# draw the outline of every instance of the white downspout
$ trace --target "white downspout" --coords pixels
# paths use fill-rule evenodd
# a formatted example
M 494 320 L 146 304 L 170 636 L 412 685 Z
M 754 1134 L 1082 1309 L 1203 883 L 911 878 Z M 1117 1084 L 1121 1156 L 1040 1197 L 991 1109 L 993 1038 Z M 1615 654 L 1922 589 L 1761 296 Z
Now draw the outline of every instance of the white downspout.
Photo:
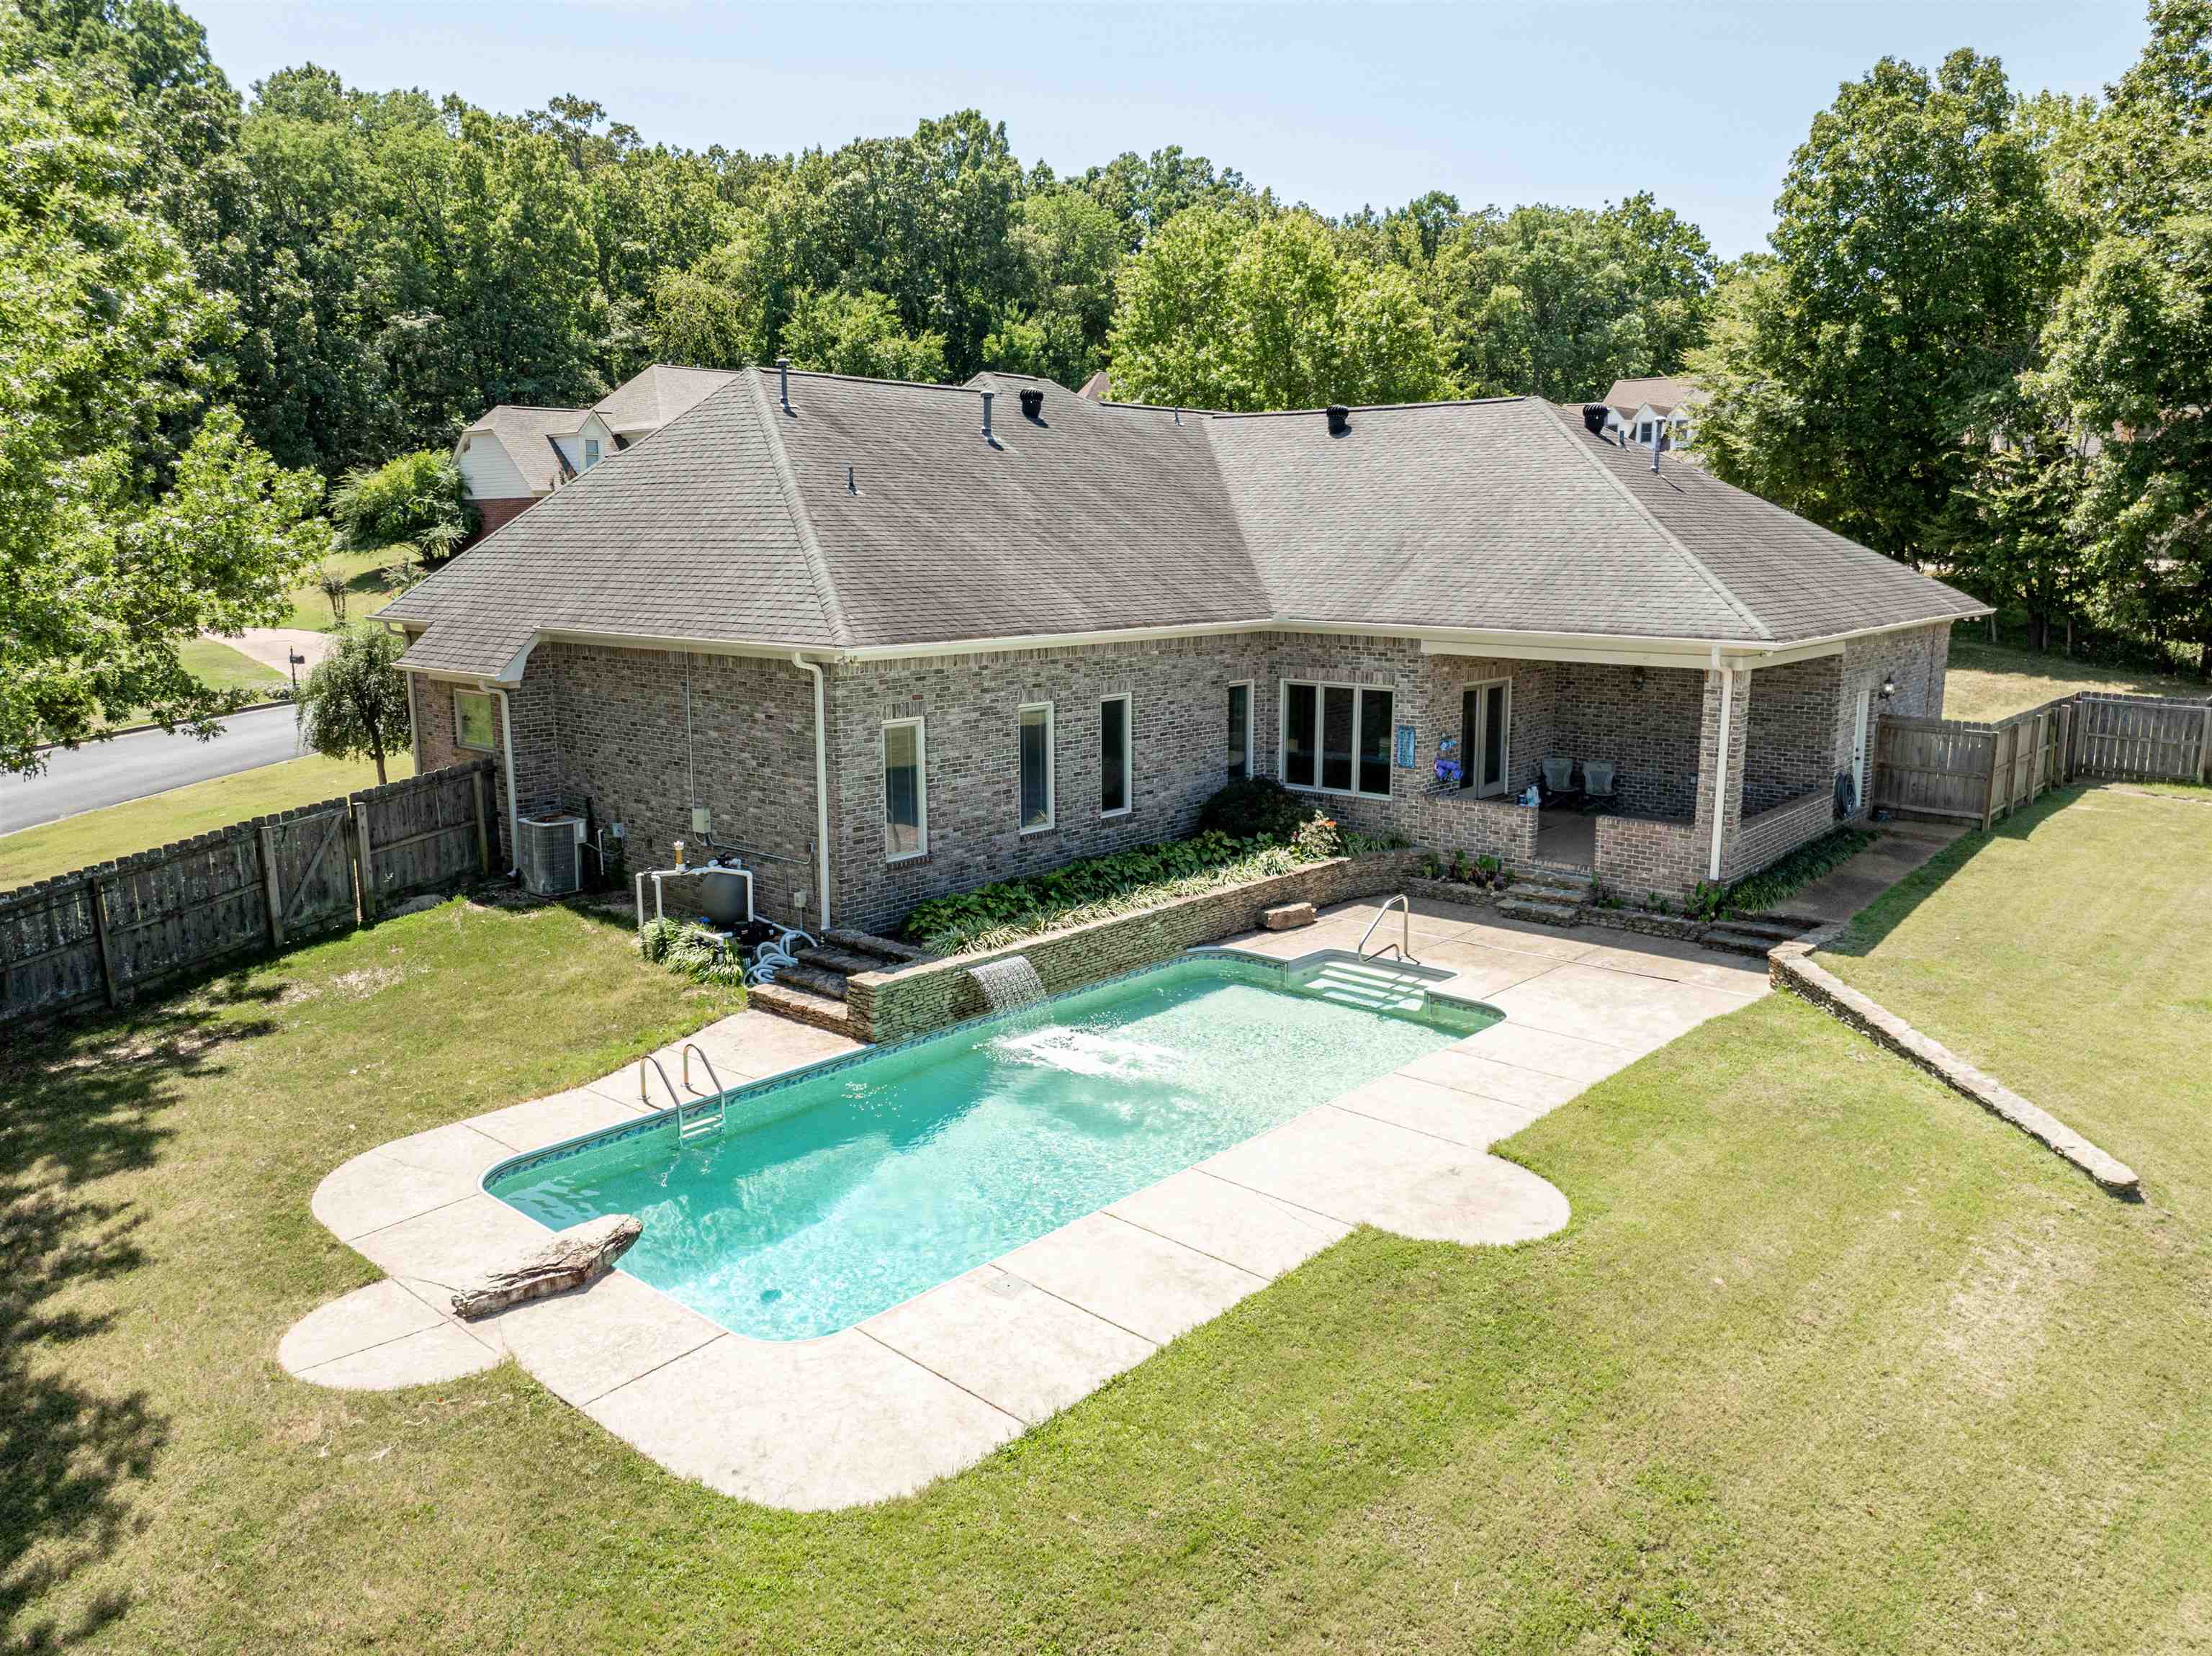
M 830 925 L 830 848 L 827 789 L 825 683 L 822 668 L 795 650 L 791 657 L 794 664 L 811 675 L 813 681 L 815 741 L 815 786 L 817 810 L 817 904 L 820 931 L 826 933 Z
M 1713 661 L 1721 676 L 1721 701 L 1713 800 L 1714 814 L 1710 852 L 1709 880 L 1717 883 L 1721 878 L 1725 820 L 1725 796 L 1729 780 L 1728 769 L 1732 708 L 1733 670 L 1719 665 L 1719 651 L 1714 650 Z
M 509 876 L 516 875 L 519 870 L 519 818 L 515 780 L 516 762 L 513 739 L 509 697 L 505 689 L 487 684 L 485 688 L 498 697 L 501 707 L 503 768 L 505 778 L 508 818 L 510 860 Z

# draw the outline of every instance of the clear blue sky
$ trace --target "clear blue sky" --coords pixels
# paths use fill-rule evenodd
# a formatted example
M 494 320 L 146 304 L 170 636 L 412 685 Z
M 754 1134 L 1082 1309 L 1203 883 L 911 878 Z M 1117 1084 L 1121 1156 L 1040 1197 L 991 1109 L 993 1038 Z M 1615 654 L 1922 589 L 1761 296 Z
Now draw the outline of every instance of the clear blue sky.
M 779 152 L 910 130 L 919 118 L 972 106 L 1006 123 L 1016 154 L 1069 173 L 1121 152 L 1179 143 L 1328 213 L 1397 203 L 1438 187 L 1474 205 L 1541 200 L 1593 206 L 1645 187 L 1702 226 L 1723 256 L 1763 244 L 1786 159 L 1815 112 L 1884 53 L 1930 65 L 1960 45 L 2002 57 L 2016 88 L 2094 93 L 2126 68 L 2145 38 L 2140 0 L 1983 0 L 1983 3 L 1620 3 L 1376 7 L 1079 5 L 723 6 L 520 0 L 184 0 L 208 27 L 215 57 L 241 88 L 275 70 L 310 59 L 368 88 L 417 86 L 515 112 L 565 92 L 592 97 L 654 141 Z

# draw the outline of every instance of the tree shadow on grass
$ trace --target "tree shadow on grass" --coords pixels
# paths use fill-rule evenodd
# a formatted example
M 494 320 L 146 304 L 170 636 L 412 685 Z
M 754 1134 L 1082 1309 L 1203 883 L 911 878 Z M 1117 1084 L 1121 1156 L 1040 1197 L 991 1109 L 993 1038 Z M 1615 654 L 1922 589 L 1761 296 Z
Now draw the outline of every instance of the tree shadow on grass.
M 179 1097 L 182 1079 L 220 1071 L 229 1044 L 275 1028 L 268 1019 L 222 1013 L 273 999 L 282 986 L 232 977 L 205 986 L 191 1004 L 159 1006 L 52 1034 L 0 1053 L 0 1646 L 33 1651 L 57 1651 L 90 1638 L 127 1612 L 128 1594 L 110 1589 L 64 1622 L 39 1602 L 144 1528 L 125 1486 L 149 1475 L 169 1436 L 168 1424 L 142 1389 L 113 1395 L 71 1378 L 61 1352 L 113 1326 L 115 1313 L 77 1310 L 67 1302 L 86 1286 L 124 1279 L 149 1262 L 138 1237 L 145 1219 L 137 1203 L 97 1194 L 101 1180 L 155 1165 L 172 1131 L 159 1119 Z
M 1985 834 L 1977 829 L 1961 836 L 1911 871 L 1854 916 L 1846 932 L 1821 950 L 1838 956 L 1866 956 L 1975 857 L 1997 840 L 2027 840 L 2059 810 L 2081 798 L 2086 790 L 2079 786 L 2052 789 L 2032 804 L 2009 813 Z

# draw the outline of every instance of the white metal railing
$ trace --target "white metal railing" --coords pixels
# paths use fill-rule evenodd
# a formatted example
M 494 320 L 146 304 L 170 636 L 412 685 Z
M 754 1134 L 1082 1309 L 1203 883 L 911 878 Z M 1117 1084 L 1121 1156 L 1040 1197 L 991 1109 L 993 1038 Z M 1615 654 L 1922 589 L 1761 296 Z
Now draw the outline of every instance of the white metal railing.
M 1367 945 L 1374 932 L 1394 907 L 1401 911 L 1402 923 L 1401 942 L 1381 944 L 1374 952 L 1376 958 L 1395 949 L 1403 961 L 1419 964 L 1410 949 L 1410 901 L 1407 895 L 1401 892 L 1387 900 L 1366 929 L 1355 952 L 1363 960 L 1370 958 Z

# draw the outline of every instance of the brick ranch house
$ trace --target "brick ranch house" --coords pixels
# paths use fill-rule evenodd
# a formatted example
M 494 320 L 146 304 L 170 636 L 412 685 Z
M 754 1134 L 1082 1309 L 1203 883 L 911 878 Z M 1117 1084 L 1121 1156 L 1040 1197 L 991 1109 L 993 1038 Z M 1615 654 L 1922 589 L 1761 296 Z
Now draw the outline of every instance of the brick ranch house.
M 1875 713 L 1941 713 L 1949 624 L 1986 611 L 1978 601 L 1688 467 L 1606 440 L 1576 411 L 1532 397 L 1239 416 L 1085 400 L 1048 382 L 999 373 L 958 386 L 922 385 L 751 369 L 538 503 L 385 610 L 406 634 L 417 763 L 428 768 L 488 753 L 501 766 L 502 840 L 518 816 L 583 810 L 626 825 L 632 867 L 659 866 L 703 806 L 715 839 L 753 867 L 762 912 L 799 924 L 887 931 L 922 898 L 1189 831 L 1201 803 L 1228 779 L 1256 773 L 1314 793 L 1343 823 L 1442 852 L 1575 863 L 1632 897 L 1742 877 L 1830 828 L 1841 774 L 1859 776 Z M 1615 772 L 1596 812 L 1540 811 L 1515 802 L 1549 761 Z M 1459 786 L 1438 783 L 1434 762 L 1446 737 L 1465 764 Z

